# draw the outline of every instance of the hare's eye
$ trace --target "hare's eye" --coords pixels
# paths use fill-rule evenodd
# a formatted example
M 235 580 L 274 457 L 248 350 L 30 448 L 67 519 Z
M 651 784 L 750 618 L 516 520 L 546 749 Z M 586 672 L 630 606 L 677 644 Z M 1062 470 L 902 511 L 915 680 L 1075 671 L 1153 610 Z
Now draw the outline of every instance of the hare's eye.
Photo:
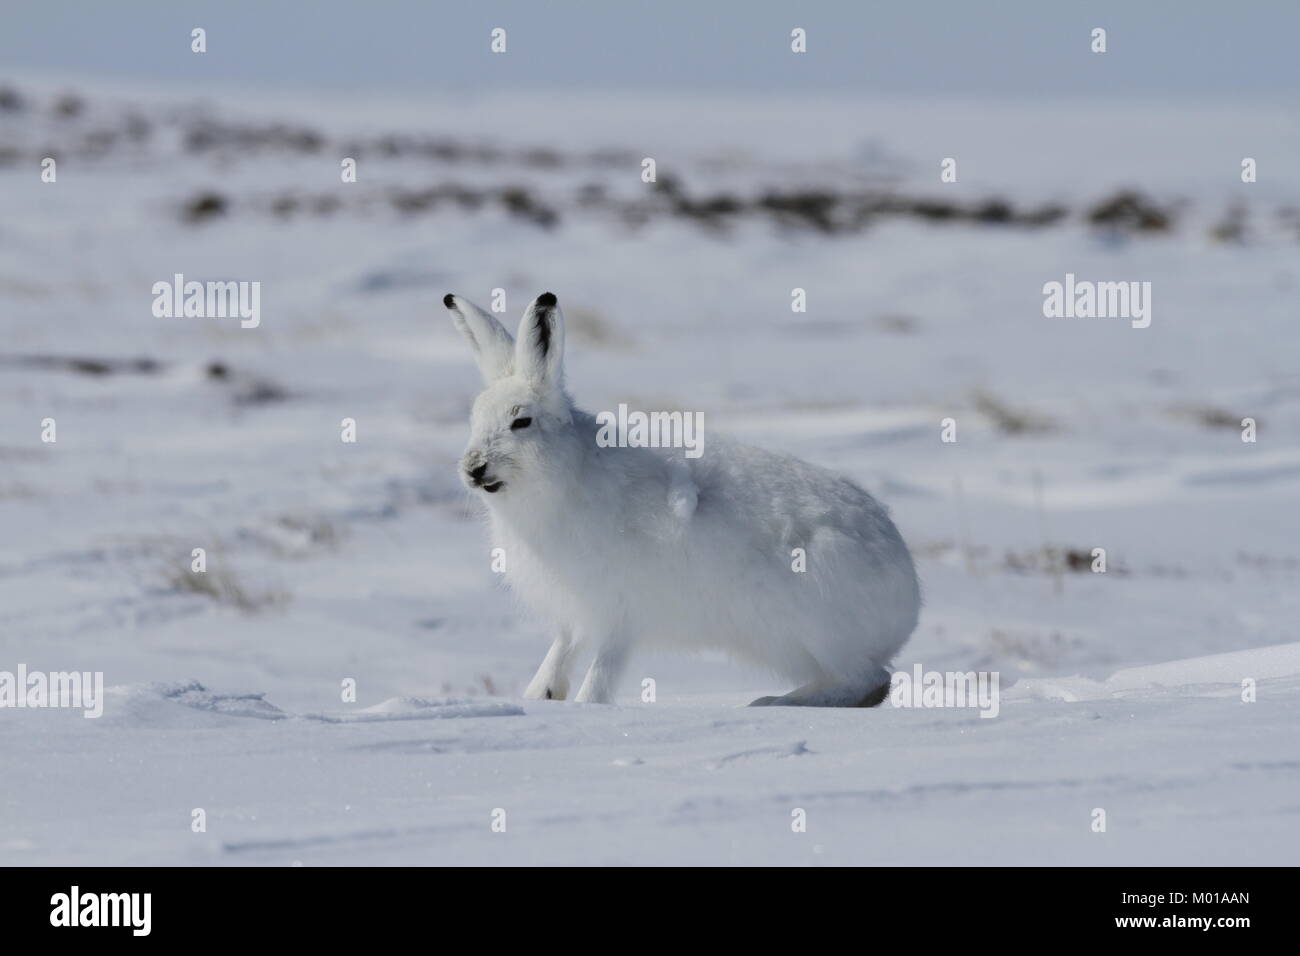
M 520 417 L 522 418 L 517 418 L 511 423 L 510 430 L 517 430 L 527 428 L 532 422 L 532 417 Z

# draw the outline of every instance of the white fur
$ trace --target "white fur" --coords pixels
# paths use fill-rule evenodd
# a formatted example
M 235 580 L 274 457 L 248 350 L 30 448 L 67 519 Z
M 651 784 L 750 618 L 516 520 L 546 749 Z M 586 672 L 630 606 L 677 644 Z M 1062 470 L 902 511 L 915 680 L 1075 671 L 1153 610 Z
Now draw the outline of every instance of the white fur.
M 855 706 L 878 701 L 890 661 L 917 624 L 921 594 L 910 553 L 883 506 L 848 479 L 794 458 L 710 436 L 701 458 L 686 459 L 681 449 L 599 447 L 594 416 L 574 408 L 563 387 L 564 324 L 560 308 L 531 303 L 521 322 L 517 344 L 495 318 L 456 296 L 444 300 L 472 347 L 487 385 L 473 405 L 470 440 L 461 464 L 462 478 L 487 504 L 494 546 L 504 548 L 507 580 L 527 606 L 548 621 L 558 635 L 525 695 L 562 699 L 569 695 L 569 666 L 578 649 L 593 649 L 595 658 L 575 699 L 608 703 L 631 650 L 652 642 L 686 649 L 719 648 L 801 686 L 781 698 L 761 698 L 757 703 Z M 484 465 L 483 484 L 503 483 L 494 494 L 476 486 L 468 472 Z M 807 572 L 791 570 L 796 548 L 806 551 Z M 511 422 L 531 417 L 529 426 L 512 430 Z

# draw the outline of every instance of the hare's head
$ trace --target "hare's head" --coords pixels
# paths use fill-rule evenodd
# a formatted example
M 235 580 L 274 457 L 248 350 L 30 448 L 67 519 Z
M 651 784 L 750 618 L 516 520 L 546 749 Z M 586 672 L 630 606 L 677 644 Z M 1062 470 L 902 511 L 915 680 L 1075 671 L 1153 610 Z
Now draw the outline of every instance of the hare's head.
M 527 308 L 520 323 L 517 342 L 494 316 L 450 293 L 443 300 L 456 325 L 469 342 L 487 387 L 473 403 L 470 440 L 460 463 L 461 478 L 470 489 L 496 494 L 555 470 L 572 422 L 572 409 L 563 388 L 564 321 L 555 296 L 548 292 L 537 297 Z

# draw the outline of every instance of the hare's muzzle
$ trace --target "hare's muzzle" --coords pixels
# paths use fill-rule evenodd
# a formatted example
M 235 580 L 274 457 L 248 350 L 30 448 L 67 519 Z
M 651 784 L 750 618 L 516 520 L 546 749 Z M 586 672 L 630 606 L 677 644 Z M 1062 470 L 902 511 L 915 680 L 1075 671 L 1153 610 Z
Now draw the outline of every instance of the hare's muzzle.
M 496 493 L 505 483 L 492 476 L 487 474 L 488 466 L 485 462 L 480 464 L 475 461 L 465 461 L 465 471 L 469 484 L 476 488 L 482 488 L 485 492 Z

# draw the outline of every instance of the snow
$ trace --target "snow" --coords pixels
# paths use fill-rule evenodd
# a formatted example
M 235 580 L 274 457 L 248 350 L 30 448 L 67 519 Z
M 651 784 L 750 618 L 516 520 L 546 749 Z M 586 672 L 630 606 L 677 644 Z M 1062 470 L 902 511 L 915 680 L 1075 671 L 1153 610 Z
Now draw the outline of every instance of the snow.
M 1068 701 L 1093 700 L 1113 696 L 1149 696 L 1157 689 L 1174 688 L 1184 693 L 1204 693 L 1214 696 L 1238 696 L 1243 678 L 1254 680 L 1288 678 L 1300 673 L 1300 643 L 1296 643 L 1122 669 L 1100 682 L 1078 677 L 1063 679 L 1024 679 L 1016 686 L 1017 696 L 1057 698 Z
M 1294 646 L 1254 652 L 1253 665 L 1291 670 L 1289 676 L 1260 680 L 1258 703 L 1243 704 L 1232 686 L 1164 685 L 1164 693 L 1108 692 L 1078 704 L 1008 692 L 999 718 L 985 721 L 969 710 L 873 710 L 739 709 L 729 696 L 701 694 L 655 704 L 583 705 L 567 702 L 391 702 L 331 720 L 291 716 L 275 721 L 164 696 L 157 706 L 98 723 L 62 712 L 27 712 L 6 723 L 8 833 L 3 847 L 10 862 L 320 865 L 402 864 L 1032 864 L 1053 863 L 1280 864 L 1294 861 L 1295 775 L 1300 768 L 1293 745 L 1300 708 L 1300 672 Z M 1090 832 L 1091 811 L 1100 806 L 1109 816 L 1105 835 Z M 207 833 L 189 832 L 193 807 L 207 810 Z M 158 698 L 156 688 L 119 688 L 130 699 Z M 806 811 L 807 832 L 791 832 L 791 813 Z M 506 810 L 506 832 L 492 832 L 492 812 Z M 455 717 L 416 728 L 413 719 Z
M 88 86 L 82 117 L 53 118 L 54 85 L 18 81 L 30 109 L 0 116 L 15 161 L 0 172 L 0 669 L 104 671 L 104 717 L 51 709 L 0 710 L 0 864 L 52 864 L 1158 864 L 1293 863 L 1300 848 L 1300 563 L 1295 520 L 1300 478 L 1300 380 L 1296 371 L 1297 236 L 1300 130 L 1276 104 L 771 100 L 494 94 L 462 102 L 299 101 Z M 569 317 L 568 385 L 583 406 L 702 410 L 707 426 L 847 472 L 887 503 L 917 557 L 927 608 L 897 668 L 1001 673 L 1002 704 L 996 720 L 969 709 L 745 709 L 750 699 L 791 689 L 715 656 L 636 658 L 614 707 L 519 699 L 549 642 L 492 574 L 484 528 L 454 472 L 478 375 L 439 302 L 451 290 L 485 305 L 502 286 L 513 318 L 538 291 L 555 290 Z M 585 183 L 635 199 L 647 154 L 695 195 L 789 185 L 889 189 L 955 201 L 1063 202 L 1070 218 L 1043 229 L 885 219 L 860 232 L 825 235 L 746 218 L 721 232 L 660 215 L 638 228 L 576 202 Z M 339 183 L 339 148 L 351 138 L 392 129 L 579 157 L 607 147 L 632 154 L 629 168 L 566 160 L 558 168 L 360 155 L 358 184 Z M 154 318 L 150 287 L 175 275 L 262 282 L 262 321 Z M 1153 322 L 1043 318 L 1041 286 L 1065 277 L 1153 282 Z M 398 214 L 385 190 L 438 184 L 527 187 L 561 212 L 550 231 L 494 208 Z M 202 116 L 290 121 L 327 134 L 323 151 L 187 152 L 179 125 Z M 1102 235 L 1080 221 L 1085 208 L 1130 184 L 1180 210 L 1168 235 Z M 157 360 L 158 371 L 93 374 L 8 360 L 36 356 Z M 155 124 L 151 138 L 94 155 L 79 143 L 134 110 Z M 1044 568 L 1043 547 L 1107 553 L 1107 573 Z M 340 197 L 340 211 L 275 216 L 269 204 L 283 194 Z M 228 215 L 189 225 L 179 209 L 203 189 L 228 197 Z M 1238 200 L 1250 215 L 1243 242 L 1215 242 L 1208 232 Z M 998 406 L 1048 424 L 1017 434 L 998 426 Z M 960 182 L 939 186 L 938 161 L 956 155 Z M 46 149 L 60 156 L 56 185 L 38 180 Z M 1260 159 L 1260 183 L 1239 182 L 1241 156 Z M 1236 421 L 1256 417 L 1260 441 L 1243 444 Z M 199 546 L 210 568 L 201 587 L 188 570 Z M 809 312 L 790 313 L 792 288 L 808 290 Z M 938 441 L 946 416 L 958 421 L 956 444 Z M 43 418 L 56 418 L 58 442 L 40 442 Z M 358 442 L 338 440 L 346 417 L 357 420 Z M 1107 832 L 1091 831 L 1093 808 L 1107 811 Z

